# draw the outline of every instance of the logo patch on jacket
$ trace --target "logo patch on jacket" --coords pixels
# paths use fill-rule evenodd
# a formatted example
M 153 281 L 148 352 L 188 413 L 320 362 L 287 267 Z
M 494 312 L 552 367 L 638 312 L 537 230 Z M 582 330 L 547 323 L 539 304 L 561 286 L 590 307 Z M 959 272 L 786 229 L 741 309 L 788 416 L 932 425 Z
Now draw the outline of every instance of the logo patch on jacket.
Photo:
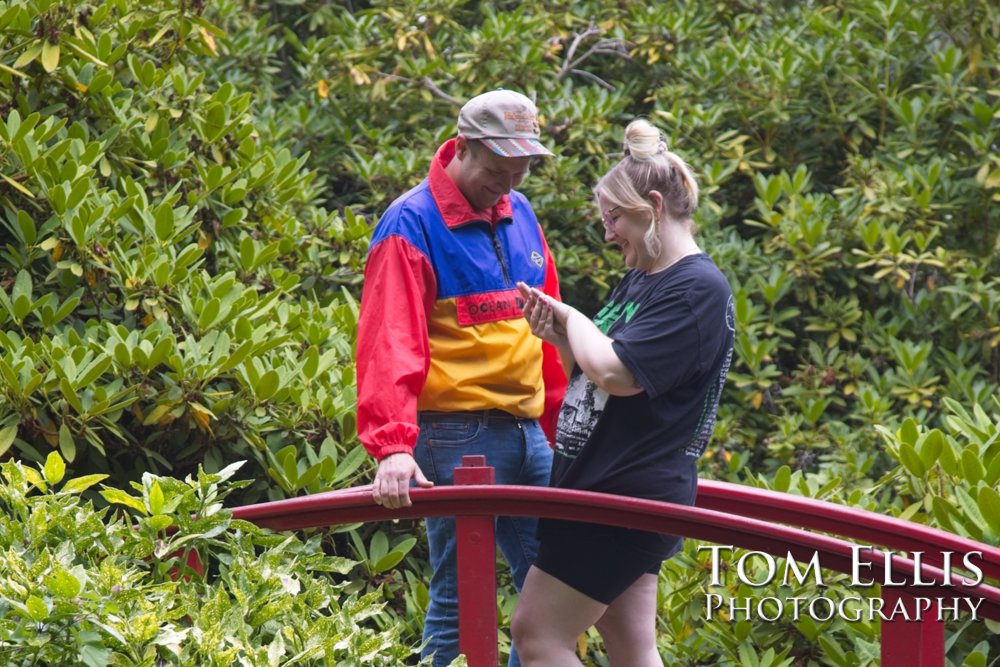
M 497 292 L 460 296 L 456 298 L 457 317 L 459 325 L 467 326 L 523 317 L 522 308 L 525 302 L 516 289 L 502 292 Z
M 534 264 L 538 267 L 542 267 L 544 262 L 543 256 L 537 251 L 534 249 L 531 253 L 531 259 Z

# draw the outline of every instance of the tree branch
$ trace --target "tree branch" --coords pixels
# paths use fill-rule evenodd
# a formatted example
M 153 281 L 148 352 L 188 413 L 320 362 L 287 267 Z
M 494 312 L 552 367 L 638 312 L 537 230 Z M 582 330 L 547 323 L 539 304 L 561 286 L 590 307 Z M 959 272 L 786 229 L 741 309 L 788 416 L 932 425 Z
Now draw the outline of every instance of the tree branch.
M 576 74 L 594 81 L 603 87 L 613 91 L 613 86 L 598 77 L 579 68 L 586 60 L 595 55 L 610 55 L 630 60 L 627 50 L 623 41 L 618 39 L 600 39 L 594 44 L 581 56 L 575 57 L 578 49 L 587 38 L 602 35 L 603 31 L 592 22 L 585 31 L 575 34 L 568 48 L 556 80 L 560 81 L 572 74 Z
M 454 97 L 447 94 L 438 87 L 429 76 L 425 76 L 421 81 L 398 75 L 377 71 L 373 73 L 379 77 L 384 79 L 406 83 L 424 88 L 436 96 L 458 107 L 464 106 L 464 102 Z
M 602 87 L 610 91 L 614 90 L 613 86 L 599 77 L 587 71 L 576 69 L 571 69 L 570 73 L 576 74 L 593 81 Z

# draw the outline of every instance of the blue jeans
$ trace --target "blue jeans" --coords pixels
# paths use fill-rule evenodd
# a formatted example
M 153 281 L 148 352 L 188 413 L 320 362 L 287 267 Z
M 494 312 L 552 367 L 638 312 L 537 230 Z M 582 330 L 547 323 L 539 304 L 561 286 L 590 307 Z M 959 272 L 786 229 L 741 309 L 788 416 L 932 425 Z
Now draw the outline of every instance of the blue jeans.
M 453 468 L 461 466 L 464 455 L 485 455 L 487 465 L 495 468 L 495 483 L 500 484 L 547 486 L 549 481 L 553 453 L 537 421 L 498 415 L 497 411 L 460 413 L 421 412 L 419 419 L 420 433 L 414 453 L 415 460 L 426 477 L 437 485 L 453 485 Z M 425 519 L 429 548 L 429 557 L 433 572 L 429 590 L 430 600 L 424 626 L 423 638 L 426 644 L 421 657 L 434 654 L 433 667 L 446 667 L 458 654 L 457 567 L 454 518 L 439 517 Z M 537 552 L 536 517 L 501 517 L 496 520 L 496 542 L 509 566 L 515 587 L 519 591 Z M 512 650 L 508 667 L 521 667 L 516 652 Z

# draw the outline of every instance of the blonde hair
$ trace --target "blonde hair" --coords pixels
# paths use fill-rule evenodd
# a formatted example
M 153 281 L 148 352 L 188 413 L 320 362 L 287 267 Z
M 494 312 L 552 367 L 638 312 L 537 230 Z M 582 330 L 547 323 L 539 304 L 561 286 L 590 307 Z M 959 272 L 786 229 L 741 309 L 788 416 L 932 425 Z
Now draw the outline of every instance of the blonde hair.
M 608 202 L 627 211 L 648 211 L 651 215 L 651 223 L 643 238 L 652 255 L 658 257 L 661 251 L 655 206 L 648 196 L 653 189 L 662 195 L 664 203 L 664 217 L 669 221 L 684 223 L 693 226 L 692 215 L 698 203 L 698 188 L 693 172 L 684 160 L 668 149 L 664 135 L 654 126 L 644 119 L 636 119 L 625 128 L 624 143 L 625 157 L 607 172 L 593 188 L 594 198 L 602 197 Z

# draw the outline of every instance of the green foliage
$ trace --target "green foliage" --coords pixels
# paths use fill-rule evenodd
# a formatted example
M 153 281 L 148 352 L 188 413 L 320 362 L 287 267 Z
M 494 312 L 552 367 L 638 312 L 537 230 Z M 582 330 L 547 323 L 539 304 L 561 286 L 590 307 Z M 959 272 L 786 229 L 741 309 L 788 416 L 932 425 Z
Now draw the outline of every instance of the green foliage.
M 353 282 L 369 226 L 349 210 L 333 215 L 312 204 L 320 190 L 305 155 L 295 156 L 281 143 L 264 141 L 256 128 L 252 91 L 208 79 L 203 69 L 216 55 L 224 31 L 188 3 L 81 2 L 73 9 L 41 1 L 0 3 L 0 89 L 0 235 L 0 348 L 2 449 L 39 462 L 54 447 L 79 471 L 107 472 L 119 479 L 137 479 L 146 470 L 183 473 L 203 462 L 212 471 L 239 457 L 255 462 L 261 480 L 268 470 L 285 494 L 321 490 L 350 480 L 361 462 L 354 438 L 352 349 L 357 303 L 341 286 Z M 258 498 L 267 488 L 261 483 L 244 492 Z
M 375 629 L 372 618 L 381 611 L 377 591 L 360 595 L 346 593 L 343 577 L 355 564 L 344 558 L 324 555 L 317 537 L 306 541 L 272 533 L 232 518 L 222 501 L 243 483 L 228 481 L 242 464 L 232 464 L 216 475 L 201 472 L 182 481 L 148 474 L 130 492 L 106 485 L 101 493 L 112 507 L 97 511 L 81 494 L 106 478 L 103 474 L 64 480 L 65 461 L 54 451 L 39 470 L 12 462 L 2 463 L 0 546 L 4 555 L 0 569 L 0 651 L 4 665 L 112 665 L 159 664 L 191 665 L 222 664 L 384 665 L 396 667 L 413 655 L 394 628 Z M 205 574 L 187 567 L 189 554 L 196 554 Z
M 560 157 L 538 163 L 522 188 L 533 202 L 559 266 L 565 300 L 594 311 L 623 271 L 617 251 L 603 244 L 589 186 L 619 156 L 622 126 L 637 115 L 651 118 L 698 173 L 704 201 L 697 214 L 703 243 L 734 285 L 737 324 L 736 354 L 711 449 L 702 462 L 703 475 L 874 509 L 988 541 L 997 539 L 995 432 L 1000 371 L 1000 164 L 998 154 L 1000 10 L 988 0 L 799 2 L 625 3 L 603 0 L 525 5 L 448 0 L 330 3 L 311 0 L 180 2 L 6 0 L 0 11 L 0 451 L 42 463 L 57 449 L 76 472 L 139 481 L 145 471 L 219 471 L 231 460 L 248 459 L 254 481 L 240 500 L 285 496 L 351 484 L 368 469 L 355 437 L 352 354 L 361 271 L 371 223 L 393 198 L 422 179 L 436 145 L 453 135 L 458 106 L 473 95 L 503 85 L 536 97 L 545 137 Z M 871 628 L 745 628 L 695 623 L 689 596 L 662 599 L 663 652 L 677 663 L 741 664 L 746 655 L 769 664 L 871 664 Z M 359 592 L 383 585 L 384 627 L 397 623 L 414 639 L 426 598 L 424 544 L 406 545 L 411 527 L 404 525 L 330 537 L 334 547 L 359 557 Z M 997 653 L 979 625 L 955 630 L 949 656 L 972 665 Z M 703 580 L 667 569 L 662 580 L 681 592 Z M 606 659 L 596 636 L 583 649 L 596 665 Z

